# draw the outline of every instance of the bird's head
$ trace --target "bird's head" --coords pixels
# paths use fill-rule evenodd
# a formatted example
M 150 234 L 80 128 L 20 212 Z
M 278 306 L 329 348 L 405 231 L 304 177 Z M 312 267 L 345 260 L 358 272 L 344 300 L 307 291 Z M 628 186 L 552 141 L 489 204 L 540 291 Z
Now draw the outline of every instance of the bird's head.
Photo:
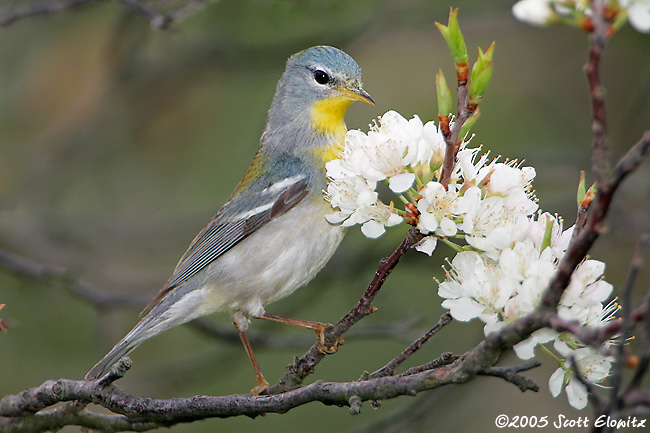
M 270 115 L 277 116 L 276 121 L 286 122 L 296 119 L 306 119 L 315 133 L 341 135 L 345 133 L 344 115 L 352 102 L 359 101 L 374 105 L 374 99 L 362 88 L 361 70 L 354 59 L 341 50 L 327 46 L 316 46 L 294 54 L 287 62 L 286 70 L 279 82 Z

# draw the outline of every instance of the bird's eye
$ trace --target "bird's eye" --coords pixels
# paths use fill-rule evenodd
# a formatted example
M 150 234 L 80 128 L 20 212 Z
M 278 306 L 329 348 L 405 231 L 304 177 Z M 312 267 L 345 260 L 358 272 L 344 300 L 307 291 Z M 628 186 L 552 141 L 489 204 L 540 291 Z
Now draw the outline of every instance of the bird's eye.
M 327 84 L 331 79 L 329 75 L 325 72 L 321 70 L 318 70 L 314 71 L 314 78 L 317 83 L 323 85 Z

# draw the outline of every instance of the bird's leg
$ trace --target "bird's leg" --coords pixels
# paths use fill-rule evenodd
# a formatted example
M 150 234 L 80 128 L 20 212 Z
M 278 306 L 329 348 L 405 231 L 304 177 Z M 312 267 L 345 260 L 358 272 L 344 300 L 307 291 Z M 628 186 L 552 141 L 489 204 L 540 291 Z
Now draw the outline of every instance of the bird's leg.
M 257 386 L 251 389 L 251 395 L 257 396 L 261 394 L 263 391 L 269 387 L 269 382 L 265 378 L 262 373 L 258 365 L 251 346 L 248 337 L 246 330 L 242 330 L 234 320 L 233 323 L 237 331 L 248 356 L 255 371 L 257 383 Z
M 318 351 L 324 354 L 332 354 L 337 352 L 339 346 L 345 342 L 341 336 L 331 347 L 327 347 L 325 343 L 325 333 L 328 327 L 333 326 L 330 324 L 325 324 L 318 322 L 296 319 L 264 313 L 264 314 L 256 318 L 268 320 L 300 327 L 307 329 L 310 329 L 316 332 L 318 339 Z

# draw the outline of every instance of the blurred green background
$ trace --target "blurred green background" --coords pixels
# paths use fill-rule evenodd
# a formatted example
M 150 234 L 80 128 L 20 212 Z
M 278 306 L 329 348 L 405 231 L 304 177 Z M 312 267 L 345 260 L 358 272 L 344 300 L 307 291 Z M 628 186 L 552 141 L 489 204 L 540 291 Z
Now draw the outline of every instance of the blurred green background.
M 347 117 L 348 127 L 366 129 L 371 120 L 393 108 L 409 118 L 416 113 L 425 121 L 435 118 L 434 75 L 440 67 L 452 81 L 452 61 L 433 21 L 446 22 L 450 3 L 415 0 L 307 1 L 220 0 L 166 31 L 151 31 L 147 22 L 114 2 L 101 2 L 53 16 L 28 19 L 0 29 L 0 248 L 42 263 L 56 265 L 105 290 L 151 297 L 166 280 L 187 245 L 229 195 L 253 156 L 270 101 L 288 55 L 315 44 L 336 45 L 351 54 L 364 70 L 364 85 L 378 103 L 376 107 L 353 105 Z M 457 1 L 461 25 L 472 56 L 496 40 L 494 75 L 475 128 L 474 144 L 482 143 L 493 153 L 537 167 L 535 186 L 541 208 L 564 216 L 568 226 L 572 224 L 579 171 L 590 167 L 590 108 L 583 68 L 587 52 L 587 37 L 577 29 L 536 29 L 515 21 L 510 12 L 511 2 Z M 366 403 L 360 416 L 349 416 L 347 409 L 310 404 L 284 414 L 251 419 L 242 417 L 174 426 L 172 432 L 230 431 L 391 432 L 498 431 L 493 422 L 497 415 L 593 416 L 589 410 L 578 412 L 568 406 L 565 395 L 552 399 L 546 382 L 555 365 L 543 356 L 544 366 L 529 374 L 541 387 L 540 393 L 524 393 L 498 379 L 481 377 L 468 384 L 385 402 L 375 411 Z M 17 392 L 56 377 L 80 378 L 137 320 L 137 309 L 96 310 L 61 283 L 20 277 L 0 269 L 0 304 L 11 331 L 0 335 L 0 395 Z M 451 253 L 441 245 L 432 258 L 413 252 L 407 255 L 375 300 L 379 311 L 358 325 L 363 330 L 395 323 L 409 329 L 379 338 L 349 336 L 339 353 L 324 360 L 310 379 L 354 381 L 366 370 L 375 371 L 401 351 L 412 339 L 432 326 L 443 312 L 432 277 L 444 278 L 441 266 Z M 241 345 L 213 340 L 185 326 L 148 341 L 131 354 L 135 366 L 118 384 L 131 393 L 161 398 L 248 392 L 255 380 Z M 407 229 L 395 228 L 379 240 L 367 240 L 353 227 L 332 261 L 310 285 L 268 308 L 268 312 L 334 323 L 354 304 L 374 274 L 377 262 L 396 247 Z M 604 58 L 602 74 L 607 93 L 611 147 L 618 156 L 650 127 L 650 38 L 626 28 L 612 40 Z M 621 288 L 638 234 L 650 231 L 650 176 L 647 163 L 626 183 L 610 214 L 609 230 L 592 251 L 592 257 L 608 262 L 607 280 Z M 462 353 L 482 339 L 481 325 L 453 323 L 409 361 L 406 367 L 423 363 L 447 351 Z M 257 355 L 267 378 L 274 383 L 294 357 L 305 352 L 309 343 L 293 348 L 257 349 Z M 310 332 L 255 321 L 252 330 L 271 334 L 311 338 Z M 642 272 L 634 299 L 640 300 L 650 280 L 648 269 Z M 227 315 L 209 318 L 224 327 L 230 325 Z M 519 363 L 508 353 L 499 365 Z M 1 7 L 26 3 L 2 2 Z

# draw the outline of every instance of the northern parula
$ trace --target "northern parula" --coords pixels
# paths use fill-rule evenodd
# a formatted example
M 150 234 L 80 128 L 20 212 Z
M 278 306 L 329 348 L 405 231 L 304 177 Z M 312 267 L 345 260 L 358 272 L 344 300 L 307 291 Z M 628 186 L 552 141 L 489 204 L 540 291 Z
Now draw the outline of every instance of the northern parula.
M 86 379 L 96 379 L 117 361 L 147 339 L 168 329 L 213 312 L 229 312 L 256 372 L 257 385 L 251 392 L 258 395 L 268 384 L 256 363 L 246 332 L 251 318 L 261 318 L 295 325 L 315 330 L 319 336 L 319 346 L 324 351 L 336 349 L 324 347 L 325 324 L 281 317 L 265 313 L 264 305 L 288 295 L 311 280 L 332 256 L 343 237 L 343 228 L 326 222 L 325 215 L 332 211 L 324 196 L 326 185 L 325 163 L 336 157 L 342 148 L 346 131 L 344 116 L 351 102 L 360 101 L 374 105 L 373 99 L 362 87 L 361 70 L 355 61 L 341 50 L 327 46 L 316 46 L 295 54 L 288 59 L 285 70 L 278 83 L 258 150 L 250 166 L 230 198 L 194 239 L 176 267 L 171 277 L 143 312 L 144 316 L 136 326 L 109 351 L 86 375 Z

